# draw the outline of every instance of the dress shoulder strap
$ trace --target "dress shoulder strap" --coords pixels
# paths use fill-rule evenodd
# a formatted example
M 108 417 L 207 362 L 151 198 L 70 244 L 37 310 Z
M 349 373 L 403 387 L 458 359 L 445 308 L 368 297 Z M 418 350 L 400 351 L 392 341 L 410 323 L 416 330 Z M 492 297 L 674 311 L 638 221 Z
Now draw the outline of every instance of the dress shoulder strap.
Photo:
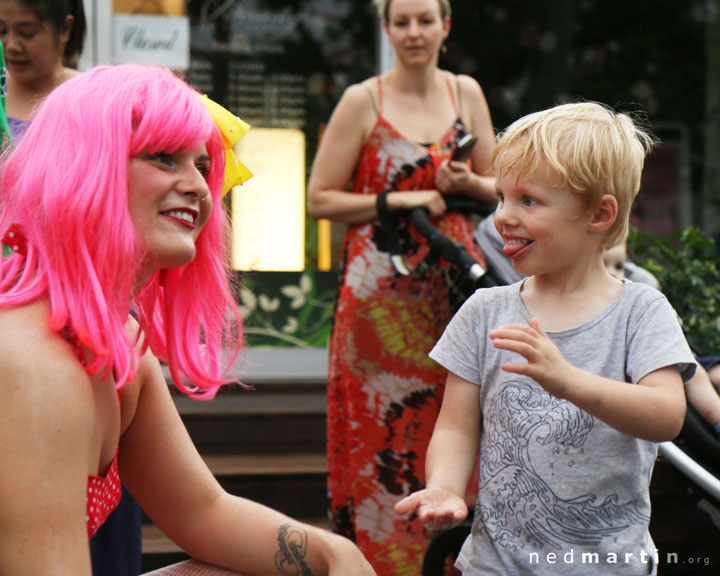
M 378 74 L 376 77 L 377 81 L 378 98 L 377 99 L 377 109 L 378 115 L 382 115 L 382 86 L 381 75 Z
M 367 92 L 373 108 L 377 116 L 379 116 L 380 112 L 378 104 L 376 101 L 371 89 L 370 86 L 365 85 L 365 88 Z M 378 99 L 381 98 L 379 94 Z
M 460 112 L 458 109 L 457 100 L 455 97 L 455 90 L 453 90 L 452 82 L 450 82 L 450 75 L 445 77 L 445 82 L 448 87 L 448 92 L 450 92 L 450 100 L 452 100 L 453 106 L 453 110 L 455 110 L 455 115 L 460 117 Z M 458 86 L 458 99 L 460 96 L 460 91 Z M 457 76 L 455 76 L 455 81 L 457 84 Z
M 456 98 L 457 110 L 458 117 L 461 118 L 462 116 L 462 102 L 460 86 L 459 78 L 455 75 L 456 94 L 457 94 Z
M 457 117 L 459 117 L 460 113 L 458 105 L 459 95 L 459 85 L 457 81 L 457 76 L 454 76 L 456 83 L 457 91 L 458 95 L 456 100 L 455 91 L 451 83 L 450 74 L 446 78 L 446 82 L 452 103 L 454 111 Z

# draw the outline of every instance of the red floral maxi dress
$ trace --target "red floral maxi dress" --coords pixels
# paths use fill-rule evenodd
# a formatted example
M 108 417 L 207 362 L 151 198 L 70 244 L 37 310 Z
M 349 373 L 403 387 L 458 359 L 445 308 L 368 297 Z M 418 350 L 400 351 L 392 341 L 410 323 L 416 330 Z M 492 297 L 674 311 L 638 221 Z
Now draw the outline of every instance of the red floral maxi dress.
M 425 454 L 440 406 L 446 372 L 427 356 L 454 312 L 452 272 L 442 259 L 422 275 L 403 276 L 394 272 L 378 221 L 347 227 L 334 328 L 331 336 L 328 393 L 328 437 L 330 512 L 334 530 L 355 540 L 380 576 L 418 576 L 432 534 L 424 529 L 419 521 L 396 515 L 392 508 L 401 498 L 424 487 Z M 435 169 L 448 157 L 457 139 L 465 133 L 461 116 L 439 142 L 426 146 L 406 140 L 382 115 L 382 91 L 378 77 L 377 121 L 362 151 L 354 179 L 353 194 L 377 194 L 382 191 L 435 189 Z M 473 222 L 466 214 L 450 213 L 433 222 L 448 236 L 465 245 L 471 255 L 483 264 L 483 256 L 473 242 Z M 405 215 L 399 220 L 399 234 L 415 263 L 422 260 L 428 249 Z M 447 83 L 457 113 L 452 84 Z

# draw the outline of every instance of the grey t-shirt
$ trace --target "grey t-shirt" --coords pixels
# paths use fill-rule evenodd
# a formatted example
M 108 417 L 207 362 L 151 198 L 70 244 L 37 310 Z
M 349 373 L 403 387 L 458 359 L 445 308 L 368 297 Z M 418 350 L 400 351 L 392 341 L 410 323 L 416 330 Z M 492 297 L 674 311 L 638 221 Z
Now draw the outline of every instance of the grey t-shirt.
M 454 374 L 481 386 L 482 434 L 480 457 L 480 485 L 472 530 L 456 563 L 464 575 L 539 575 L 656 574 L 656 551 L 648 530 L 650 511 L 648 486 L 657 452 L 657 444 L 623 434 L 568 402 L 552 396 L 530 378 L 501 371 L 501 363 L 525 360 L 513 353 L 495 349 L 488 337 L 489 330 L 510 323 L 527 323 L 531 318 L 520 296 L 521 282 L 508 286 L 478 290 L 457 313 L 429 355 Z M 684 381 L 691 377 L 696 366 L 673 309 L 659 291 L 627 280 L 615 301 L 596 318 L 574 329 L 547 333 L 570 363 L 584 370 L 632 385 L 654 370 L 677 364 Z

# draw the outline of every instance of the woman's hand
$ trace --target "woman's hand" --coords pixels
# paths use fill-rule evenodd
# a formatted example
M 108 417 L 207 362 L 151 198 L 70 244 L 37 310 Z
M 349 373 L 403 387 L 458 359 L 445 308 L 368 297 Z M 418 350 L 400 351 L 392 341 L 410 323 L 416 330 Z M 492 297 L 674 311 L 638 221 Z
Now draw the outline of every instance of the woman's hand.
M 449 529 L 457 525 L 467 517 L 468 509 L 464 500 L 456 494 L 448 490 L 437 488 L 428 488 L 414 493 L 400 501 L 395 505 L 394 509 L 397 514 L 404 515 L 416 512 L 419 519 L 427 529 L 436 531 Z
M 446 160 L 441 163 L 437 170 L 435 180 L 437 188 L 442 194 L 457 193 L 463 193 L 467 194 L 472 190 L 473 182 L 473 174 L 468 163 L 464 162 Z
M 431 219 L 435 219 L 441 217 L 447 210 L 446 204 L 440 192 L 436 190 L 425 190 L 421 191 L 397 191 L 388 193 L 387 198 L 388 209 L 393 212 L 398 211 L 408 211 L 418 207 L 423 207 L 427 210 Z

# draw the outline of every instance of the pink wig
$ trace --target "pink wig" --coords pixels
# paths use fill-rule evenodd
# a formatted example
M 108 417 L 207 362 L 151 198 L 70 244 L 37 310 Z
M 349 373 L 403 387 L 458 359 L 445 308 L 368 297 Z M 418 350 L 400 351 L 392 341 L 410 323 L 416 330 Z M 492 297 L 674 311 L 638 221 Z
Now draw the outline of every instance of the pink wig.
M 68 330 L 95 355 L 87 367 L 89 374 L 114 372 L 118 388 L 134 377 L 139 356 L 149 347 L 158 358 L 167 362 L 176 385 L 184 392 L 199 398 L 212 398 L 220 385 L 233 380 L 228 372 L 241 346 L 241 321 L 229 283 L 228 253 L 229 223 L 220 197 L 224 172 L 224 154 L 220 133 L 195 91 L 165 68 L 132 65 L 98 67 L 60 84 L 42 104 L 22 141 L 5 160 L 0 177 L 0 235 L 11 225 L 18 225 L 27 239 L 26 251 L 3 260 L 0 266 L 0 307 L 14 307 L 45 297 L 50 303 L 49 327 L 57 332 Z M 131 158 L 141 153 L 173 152 L 204 142 L 212 162 L 208 178 L 214 209 L 196 244 L 195 260 L 181 268 L 158 271 L 139 291 L 134 284 L 145 253 L 128 211 L 128 166 Z M 130 309 L 136 315 L 144 334 L 140 354 L 125 329 Z

